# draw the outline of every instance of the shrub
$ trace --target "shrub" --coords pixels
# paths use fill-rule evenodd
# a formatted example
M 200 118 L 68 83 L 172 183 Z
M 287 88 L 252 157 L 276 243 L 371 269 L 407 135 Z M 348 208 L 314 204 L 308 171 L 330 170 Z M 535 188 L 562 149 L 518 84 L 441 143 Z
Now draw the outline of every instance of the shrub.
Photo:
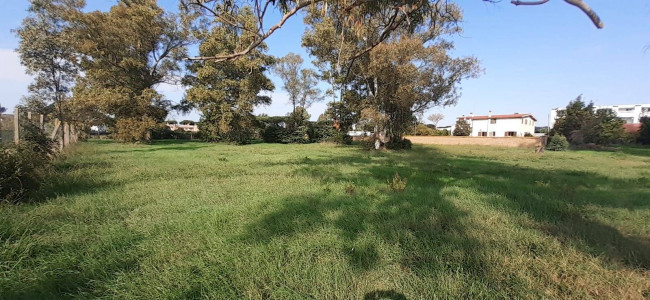
M 17 203 L 25 200 L 28 195 L 39 188 L 45 177 L 50 166 L 50 158 L 49 154 L 51 150 L 43 151 L 43 146 L 31 141 L 22 141 L 18 144 L 10 144 L 0 148 L 0 202 Z
M 397 173 L 395 173 L 394 177 L 391 179 L 387 179 L 387 183 L 390 189 L 394 192 L 401 192 L 405 190 L 407 186 L 407 178 L 403 178 Z
M 418 136 L 430 136 L 435 135 L 435 130 L 426 126 L 427 125 L 422 124 L 418 124 L 415 129 L 415 135 Z
M 403 138 L 400 140 L 391 140 L 385 144 L 385 145 L 387 149 L 396 150 L 408 150 L 412 148 L 412 142 L 407 139 Z
M 318 121 L 310 124 L 309 129 L 309 135 L 311 142 L 322 142 L 326 141 L 331 143 L 339 133 L 334 126 L 333 121 Z
M 650 145 L 650 117 L 642 117 L 640 121 L 641 123 L 641 127 L 639 133 L 638 131 L 638 136 L 637 141 L 642 144 L 646 145 Z
M 281 127 L 274 124 L 272 124 L 267 126 L 262 134 L 262 139 L 263 139 L 265 143 L 280 143 L 282 142 L 285 129 Z
M 527 131 L 524 135 L 524 137 L 533 137 L 533 134 L 532 134 L 528 132 Z
M 295 129 L 291 131 L 287 130 L 287 134 L 283 134 L 281 143 L 293 143 L 300 144 L 309 143 L 310 141 L 308 131 L 308 127 L 304 125 L 303 126 L 299 126 L 295 128 Z
M 125 142 L 146 142 L 150 141 L 152 136 L 152 132 L 156 127 L 156 123 L 153 119 L 146 117 L 141 118 L 131 118 L 121 119 L 116 122 L 116 131 L 113 135 L 113 138 L 118 141 Z
M 567 139 L 562 135 L 553 135 L 549 137 L 549 138 L 546 149 L 548 150 L 555 151 L 564 151 L 568 149 L 569 145 L 569 143 Z

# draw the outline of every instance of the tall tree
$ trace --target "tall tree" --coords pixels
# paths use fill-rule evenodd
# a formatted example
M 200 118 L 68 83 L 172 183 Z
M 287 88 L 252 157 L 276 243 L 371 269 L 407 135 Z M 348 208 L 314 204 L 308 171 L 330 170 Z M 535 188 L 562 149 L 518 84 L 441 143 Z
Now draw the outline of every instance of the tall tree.
M 552 134 L 559 133 L 563 135 L 573 144 L 591 143 L 604 145 L 619 142 L 624 135 L 623 120 L 619 119 L 611 109 L 602 109 L 596 110 L 592 101 L 588 105 L 582 100 L 582 96 L 578 96 L 575 100 L 571 101 L 567 106 L 565 110 L 558 112 L 558 118 L 552 130 Z
M 28 74 L 34 76 L 34 80 L 29 86 L 29 95 L 22 102 L 31 109 L 43 113 L 50 113 L 60 120 L 67 121 L 68 117 L 66 113 L 66 102 L 70 95 L 70 91 L 79 72 L 78 63 L 78 56 L 73 46 L 75 41 L 72 28 L 68 18 L 74 12 L 78 13 L 84 5 L 84 0 L 30 0 L 27 17 L 22 21 L 21 27 L 15 30 L 19 40 L 18 52 L 22 63 L 25 67 Z
M 296 112 L 296 107 L 309 108 L 312 104 L 321 100 L 321 91 L 316 87 L 317 83 L 316 73 L 314 70 L 302 68 L 303 60 L 298 54 L 290 53 L 278 60 L 272 70 L 280 77 L 283 82 L 283 88 L 289 95 L 289 101 L 293 107 L 293 112 Z
M 458 119 L 455 125 L 455 127 L 453 131 L 453 135 L 456 136 L 470 136 L 472 131 L 471 124 L 464 119 Z
M 187 66 L 190 73 L 183 82 L 190 87 L 186 94 L 186 102 L 195 105 L 202 113 L 201 126 L 202 136 L 209 141 L 223 141 L 245 143 L 250 139 L 254 128 L 255 117 L 252 113 L 255 106 L 272 103 L 270 97 L 259 94 L 263 91 L 272 91 L 274 87 L 271 81 L 266 77 L 265 73 L 274 62 L 273 57 L 265 54 L 265 45 L 262 45 L 236 61 L 206 61 L 192 62 Z M 201 35 L 203 39 L 199 49 L 200 55 L 216 55 L 229 52 L 245 46 L 253 37 L 250 32 L 245 31 L 215 19 L 214 25 L 210 28 L 204 29 Z M 250 8 L 244 7 L 236 14 L 237 22 L 250 23 L 255 21 Z
M 77 39 L 76 48 L 82 55 L 81 65 L 85 74 L 79 81 L 75 89 L 75 101 L 78 106 L 90 106 L 107 118 L 110 124 L 115 125 L 116 131 L 125 133 L 140 130 L 149 131 L 152 124 L 164 121 L 171 103 L 153 89 L 157 84 L 176 81 L 182 70 L 179 63 L 186 54 L 186 47 L 190 42 L 190 33 L 186 19 L 181 16 L 165 12 L 152 0 L 121 0 L 107 12 L 78 13 L 73 18 L 76 27 Z M 145 139 L 149 136 L 141 132 L 136 135 Z
M 477 60 L 473 58 L 451 58 L 447 52 L 454 48 L 451 42 L 444 40 L 445 35 L 460 32 L 457 21 L 461 18 L 460 9 L 450 4 L 444 4 L 444 13 L 419 15 L 419 18 L 410 20 L 408 27 L 394 31 L 391 39 L 384 38 L 386 24 L 390 24 L 393 17 L 389 8 L 382 14 L 377 14 L 365 20 L 360 30 L 353 30 L 341 25 L 348 21 L 339 18 L 344 12 L 339 13 L 337 9 L 330 8 L 331 15 L 324 15 L 316 6 L 305 19 L 309 26 L 303 38 L 303 43 L 311 55 L 315 57 L 319 66 L 327 66 L 327 73 L 333 74 L 341 88 L 341 95 L 352 95 L 346 91 L 354 91 L 362 98 L 361 119 L 374 119 L 375 135 L 383 141 L 384 134 L 394 141 L 400 141 L 407 128 L 415 121 L 415 116 L 436 105 L 448 105 L 454 103 L 458 96 L 457 84 L 465 78 L 477 75 L 479 70 Z M 373 51 L 362 51 L 371 47 Z M 347 102 L 345 96 L 342 101 Z
M 437 125 L 443 118 L 444 120 L 444 115 L 440 113 L 436 113 L 428 116 L 427 119 L 432 122 L 435 127 L 437 127 Z

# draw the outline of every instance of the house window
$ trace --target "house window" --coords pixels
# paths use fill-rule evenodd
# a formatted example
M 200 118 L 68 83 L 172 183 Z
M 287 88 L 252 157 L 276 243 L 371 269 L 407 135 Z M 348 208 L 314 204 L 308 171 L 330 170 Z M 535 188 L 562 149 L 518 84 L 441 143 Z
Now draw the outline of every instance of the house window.
M 634 108 L 619 108 L 618 111 L 621 112 L 630 112 L 634 111 Z
M 496 119 L 491 119 L 490 122 L 490 124 L 496 124 L 497 119 L 496 121 Z
M 508 137 L 515 137 L 517 136 L 517 132 L 515 131 L 509 131 L 504 134 Z
M 495 131 L 491 131 L 493 132 L 490 132 L 489 136 L 494 137 L 495 135 Z
M 478 136 L 483 136 L 483 137 L 487 136 L 487 132 L 480 132 L 479 131 Z

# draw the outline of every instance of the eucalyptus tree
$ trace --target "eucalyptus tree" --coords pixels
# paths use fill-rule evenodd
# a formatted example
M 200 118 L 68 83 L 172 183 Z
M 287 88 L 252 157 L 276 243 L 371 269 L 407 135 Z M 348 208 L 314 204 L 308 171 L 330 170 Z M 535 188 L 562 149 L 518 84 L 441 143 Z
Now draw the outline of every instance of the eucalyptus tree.
M 170 102 L 154 89 L 159 83 L 174 83 L 179 80 L 182 70 L 180 63 L 187 55 L 186 48 L 192 41 L 189 26 L 191 22 L 187 14 L 179 15 L 166 12 L 156 4 L 155 0 L 121 0 L 107 12 L 97 11 L 86 13 L 79 12 L 70 18 L 75 27 L 76 39 L 75 48 L 80 54 L 81 60 L 80 64 L 85 75 L 78 80 L 74 93 L 76 107 L 91 108 L 107 119 L 117 132 L 148 131 L 159 122 L 163 122 L 170 107 Z M 138 132 L 136 140 L 146 139 L 148 134 Z
M 273 56 L 265 54 L 266 46 L 262 44 L 235 60 L 231 61 L 191 61 L 188 65 L 189 74 L 185 77 L 184 82 L 189 88 L 186 93 L 185 102 L 199 109 L 202 113 L 201 124 L 202 137 L 209 141 L 221 141 L 243 143 L 249 141 L 252 135 L 255 123 L 253 110 L 257 105 L 271 104 L 271 98 L 261 93 L 274 90 L 274 85 L 265 74 L 274 62 Z M 201 37 L 202 42 L 199 47 L 199 54 L 204 55 L 219 55 L 244 47 L 255 37 L 249 32 L 232 25 L 228 22 L 218 20 L 203 28 L 196 35 Z M 254 23 L 255 19 L 251 9 L 243 6 L 234 16 L 236 22 L 247 24 Z
M 14 30 L 20 40 L 17 50 L 22 65 L 26 68 L 26 72 L 35 78 L 28 88 L 30 94 L 24 98 L 23 103 L 32 110 L 42 113 L 50 113 L 60 120 L 68 120 L 67 101 L 76 78 L 79 73 L 78 56 L 73 46 L 75 41 L 72 27 L 69 21 L 69 17 L 72 13 L 79 12 L 84 4 L 84 0 L 29 0 L 28 15 L 23 19 L 20 27 Z
M 359 30 L 363 27 L 365 20 L 374 16 L 387 14 L 384 19 L 388 20 L 383 29 L 380 42 L 392 36 L 393 32 L 399 29 L 409 27 L 411 23 L 423 18 L 430 18 L 434 15 L 443 13 L 446 5 L 455 3 L 448 0 L 410 0 L 404 1 L 384 0 L 369 1 L 365 0 L 221 0 L 180 0 L 184 6 L 194 6 L 199 8 L 202 13 L 253 34 L 253 37 L 245 46 L 226 53 L 201 55 L 189 59 L 196 60 L 214 60 L 221 61 L 235 59 L 246 54 L 262 44 L 267 39 L 285 25 L 288 20 L 297 16 L 299 12 L 319 7 L 323 14 L 331 14 L 331 10 L 336 10 L 340 19 L 345 21 L 342 26 Z M 568 4 L 572 5 L 583 11 L 598 28 L 603 28 L 604 24 L 593 9 L 584 0 L 563 0 Z M 250 23 L 239 22 L 235 16 L 239 8 L 244 6 L 250 6 L 254 15 L 254 22 Z M 511 0 L 513 5 L 542 5 L 547 3 L 551 0 L 531 0 L 527 1 Z M 272 18 L 266 14 L 275 9 L 280 11 L 280 18 L 269 23 Z M 374 43 L 367 48 L 359 50 L 353 57 L 359 56 L 368 51 L 372 50 L 378 43 Z M 499 2 L 499 0 L 481 0 L 485 2 Z
M 296 112 L 296 107 L 308 108 L 314 103 L 322 100 L 321 92 L 317 85 L 317 73 L 313 70 L 308 68 L 302 69 L 303 60 L 301 56 L 294 53 L 290 53 L 285 56 L 277 60 L 272 70 L 280 77 L 283 82 L 283 89 L 289 94 L 289 101 L 294 109 L 291 111 Z

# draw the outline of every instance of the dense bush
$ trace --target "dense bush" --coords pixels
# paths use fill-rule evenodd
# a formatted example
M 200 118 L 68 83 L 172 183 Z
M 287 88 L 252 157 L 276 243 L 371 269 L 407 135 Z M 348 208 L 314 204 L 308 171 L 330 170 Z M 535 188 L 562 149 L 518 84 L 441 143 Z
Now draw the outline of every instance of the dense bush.
M 308 126 L 302 125 L 304 126 L 298 126 L 291 130 L 285 130 L 286 133 L 281 137 L 283 137 L 281 142 L 287 144 L 291 143 L 298 144 L 304 144 L 310 142 L 310 138 L 308 132 L 309 131 Z
M 552 134 L 561 134 L 568 138 L 569 142 L 573 145 L 588 144 L 607 145 L 615 143 L 623 143 L 626 139 L 625 132 L 623 127 L 624 121 L 618 118 L 613 110 L 609 109 L 600 109 L 596 110 L 593 103 L 586 104 L 580 96 L 569 103 L 569 105 L 563 110 L 558 112 L 558 118 L 554 126 L 551 131 Z
M 262 133 L 262 139 L 267 143 L 300 143 L 323 142 L 329 142 L 343 144 L 352 144 L 352 138 L 348 135 L 342 132 L 337 131 L 333 126 L 332 122 L 328 121 L 322 121 L 320 122 L 304 122 L 305 125 L 298 126 L 294 126 L 287 128 L 278 125 L 274 122 L 272 122 L 267 125 Z
M 412 148 L 412 142 L 409 140 L 404 138 L 400 140 L 392 140 L 386 143 L 385 146 L 387 149 L 396 150 L 408 150 Z
M 551 136 L 550 136 L 547 144 L 546 149 L 553 151 L 564 151 L 568 149 L 569 145 L 569 143 L 567 139 L 562 135 L 553 135 Z
M 435 130 L 431 128 L 430 128 L 423 124 L 417 124 L 415 128 L 415 135 L 418 136 L 430 136 L 435 135 Z
M 650 117 L 642 117 L 640 121 L 641 123 L 641 127 L 639 132 L 638 133 L 637 141 L 642 144 L 646 145 L 650 145 Z
M 339 133 L 334 126 L 333 121 L 320 121 L 309 124 L 309 134 L 311 142 L 334 142 Z
M 121 119 L 116 122 L 115 131 L 113 134 L 113 138 L 118 141 L 123 142 L 147 142 L 151 140 L 152 136 L 152 131 L 157 127 L 157 123 L 153 119 L 146 117 L 141 118 L 129 118 Z
M 21 125 L 22 139 L 19 144 L 9 144 L 0 148 L 0 200 L 3 202 L 15 203 L 23 201 L 29 194 L 38 189 L 45 177 L 50 166 L 50 161 L 53 154 L 55 143 L 50 139 L 34 124 L 29 123 Z

